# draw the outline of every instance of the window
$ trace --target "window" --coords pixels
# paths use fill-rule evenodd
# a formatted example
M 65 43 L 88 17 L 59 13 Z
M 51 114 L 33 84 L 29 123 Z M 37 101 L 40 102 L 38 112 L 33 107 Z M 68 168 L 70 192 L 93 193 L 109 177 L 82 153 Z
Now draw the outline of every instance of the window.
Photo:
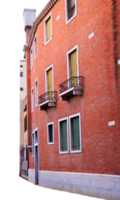
M 21 69 L 23 66 L 24 65 L 20 65 Z
M 32 156 L 34 156 L 34 133 L 32 133 Z
M 31 68 L 32 70 L 33 62 L 33 53 L 31 48 L 30 55 L 30 62 Z
M 37 107 L 38 103 L 38 81 L 36 79 L 35 84 L 35 104 Z
M 60 154 L 64 153 L 68 153 L 68 118 L 63 118 L 62 120 L 61 118 L 58 122 L 59 126 L 59 152 Z
M 79 72 L 78 59 L 78 45 L 75 46 L 75 47 L 70 50 L 67 54 L 67 61 L 68 75 L 68 79 L 72 77 L 78 77 L 79 76 Z M 77 86 L 77 82 L 76 85 L 74 86 Z
M 52 38 L 52 19 L 51 14 L 50 14 L 45 21 L 45 44 L 47 44 Z
M 52 65 L 45 70 L 46 71 L 45 76 L 46 74 L 46 92 L 48 92 L 48 96 L 49 100 L 53 100 L 53 92 L 51 91 L 54 91 L 54 87 L 53 76 L 53 65 Z
M 76 15 L 76 0 L 66 0 L 66 21 L 67 23 L 73 19 Z
M 21 86 L 20 91 L 23 91 L 23 88 Z
M 81 142 L 81 130 L 80 117 L 80 113 L 78 113 L 78 114 L 70 116 L 69 118 L 70 130 L 70 152 L 73 153 L 80 152 L 82 151 Z
M 36 59 L 37 56 L 37 36 L 35 36 L 34 43 L 35 56 Z
M 23 76 L 23 72 L 20 72 L 20 77 L 22 77 Z
M 31 89 L 31 112 L 33 112 L 33 104 L 34 106 L 33 97 L 33 89 Z
M 48 144 L 54 144 L 54 123 L 53 122 L 48 124 L 47 123 L 47 127 L 48 139 Z
M 26 161 L 28 161 L 28 149 L 26 144 Z
M 28 131 L 27 130 L 27 114 L 24 119 L 24 132 Z
M 38 130 L 35 130 L 34 135 L 34 144 L 38 143 Z

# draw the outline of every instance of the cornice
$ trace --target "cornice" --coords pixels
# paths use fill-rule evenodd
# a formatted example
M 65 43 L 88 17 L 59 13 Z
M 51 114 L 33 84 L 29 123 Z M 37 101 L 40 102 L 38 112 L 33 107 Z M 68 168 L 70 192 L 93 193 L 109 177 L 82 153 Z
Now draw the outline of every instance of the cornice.
M 43 10 L 41 12 L 33 23 L 33 25 L 31 29 L 30 36 L 29 34 L 27 49 L 30 49 L 32 44 L 32 42 L 34 38 L 34 36 L 36 32 L 37 27 L 39 24 L 47 14 L 57 2 L 59 0 L 50 0 Z

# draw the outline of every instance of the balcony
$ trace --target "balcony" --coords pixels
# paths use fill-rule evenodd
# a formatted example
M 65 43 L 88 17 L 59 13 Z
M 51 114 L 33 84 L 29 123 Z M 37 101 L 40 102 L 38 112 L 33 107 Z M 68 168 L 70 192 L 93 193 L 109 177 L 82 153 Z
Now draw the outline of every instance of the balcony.
M 61 100 L 68 100 L 69 98 L 70 97 L 76 95 L 80 95 L 81 97 L 83 90 L 84 82 L 84 78 L 83 76 L 80 76 L 76 77 L 72 77 L 66 81 L 60 84 L 59 87 L 60 91 L 59 89 L 59 95 L 61 98 Z
M 55 91 L 49 91 L 49 92 L 42 94 L 44 95 L 39 96 L 39 104 L 40 110 L 45 110 L 50 107 L 55 107 L 56 106 L 57 96 L 57 92 Z

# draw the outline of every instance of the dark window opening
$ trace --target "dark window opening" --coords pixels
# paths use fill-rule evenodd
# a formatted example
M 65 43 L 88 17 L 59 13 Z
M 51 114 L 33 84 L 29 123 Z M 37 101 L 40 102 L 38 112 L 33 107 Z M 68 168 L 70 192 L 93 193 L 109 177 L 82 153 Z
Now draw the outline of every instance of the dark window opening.
M 48 127 L 48 139 L 49 141 L 47 142 L 52 143 L 53 143 L 53 124 L 50 124 Z
M 67 14 L 68 20 L 72 18 L 75 14 L 75 0 L 67 0 Z
M 22 77 L 23 76 L 23 72 L 20 72 L 20 77 Z
M 23 91 L 23 88 L 21 86 L 20 91 Z

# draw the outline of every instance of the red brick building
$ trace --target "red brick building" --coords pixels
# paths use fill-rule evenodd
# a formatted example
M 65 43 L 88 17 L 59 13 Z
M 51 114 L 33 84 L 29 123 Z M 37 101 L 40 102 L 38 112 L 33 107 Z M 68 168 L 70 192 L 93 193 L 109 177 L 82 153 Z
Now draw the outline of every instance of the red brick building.
M 89 1 L 75 0 L 51 0 L 41 12 L 35 20 L 35 10 L 24 9 L 24 15 L 26 38 L 26 44 L 24 47 L 27 70 L 27 118 L 28 140 L 28 147 L 32 146 L 32 154 L 29 150 L 29 162 L 28 179 L 37 184 L 48 187 L 86 194 L 103 198 L 120 199 L 120 108 L 120 22 L 120 1 L 108 0 Z

